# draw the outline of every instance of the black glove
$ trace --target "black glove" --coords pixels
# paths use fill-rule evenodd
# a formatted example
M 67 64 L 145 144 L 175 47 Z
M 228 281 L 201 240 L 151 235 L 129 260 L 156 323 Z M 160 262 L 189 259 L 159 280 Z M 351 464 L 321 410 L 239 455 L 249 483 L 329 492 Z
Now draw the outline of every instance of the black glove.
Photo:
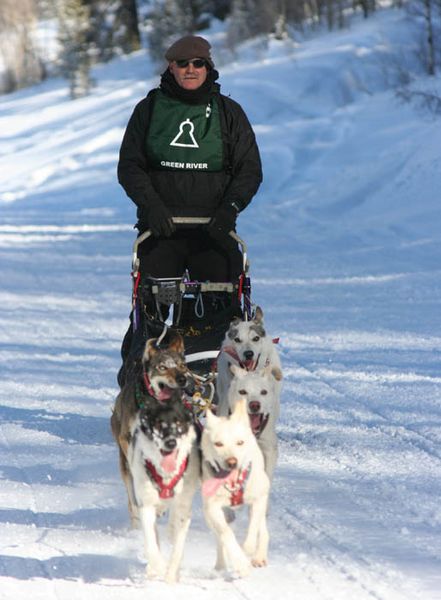
M 172 216 L 169 210 L 160 202 L 151 205 L 148 210 L 147 217 L 148 226 L 151 230 L 154 237 L 158 237 L 162 236 L 169 237 L 176 229 L 176 228 L 172 220 Z
M 236 208 L 233 204 L 226 204 L 220 206 L 215 213 L 208 225 L 207 229 L 210 235 L 217 240 L 224 240 L 228 235 L 230 231 L 234 229 L 238 212 Z

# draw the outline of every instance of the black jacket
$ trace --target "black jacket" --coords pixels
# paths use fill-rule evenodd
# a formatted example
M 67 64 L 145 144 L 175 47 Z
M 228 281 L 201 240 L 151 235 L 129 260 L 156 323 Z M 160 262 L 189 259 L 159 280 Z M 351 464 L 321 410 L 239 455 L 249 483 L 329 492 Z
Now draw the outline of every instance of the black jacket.
M 127 126 L 121 147 L 118 168 L 118 179 L 127 194 L 138 207 L 138 228 L 142 231 L 148 227 L 147 210 L 149 203 L 163 202 L 170 210 L 173 216 L 191 216 L 212 217 L 215 211 L 221 204 L 234 202 L 241 210 L 246 207 L 257 191 L 262 180 L 261 161 L 253 130 L 241 106 L 231 99 L 221 94 L 218 84 L 213 84 L 212 93 L 219 94 L 221 113 L 222 133 L 225 152 L 228 157 L 229 168 L 219 172 L 211 172 L 172 170 L 153 170 L 149 165 L 145 149 L 152 103 L 151 94 L 137 104 Z

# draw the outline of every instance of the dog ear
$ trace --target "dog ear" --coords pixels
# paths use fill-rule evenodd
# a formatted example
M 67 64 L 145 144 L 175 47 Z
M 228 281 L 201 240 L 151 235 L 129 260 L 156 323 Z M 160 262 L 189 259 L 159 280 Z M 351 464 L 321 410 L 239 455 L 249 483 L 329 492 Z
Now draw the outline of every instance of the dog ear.
M 144 351 L 142 359 L 143 362 L 147 362 L 151 359 L 154 354 L 158 352 L 158 349 L 156 345 L 156 338 L 151 338 L 147 340 Z
M 183 338 L 179 333 L 175 332 L 168 346 L 168 348 L 175 351 L 180 354 L 184 354 L 184 342 Z
M 263 313 L 262 309 L 258 306 L 256 308 L 254 319 L 253 319 L 255 322 L 260 324 L 263 323 Z
M 233 363 L 229 363 L 229 369 L 233 376 L 234 378 L 234 376 L 240 379 L 242 378 L 246 375 L 247 371 L 239 366 Z
M 218 418 L 213 412 L 211 409 L 207 409 L 206 414 L 206 427 L 209 428 L 213 427 L 218 419 Z
M 245 420 L 249 425 L 249 419 L 247 411 L 247 402 L 245 398 L 241 398 L 236 401 L 234 409 L 231 416 L 232 419 L 239 421 Z
M 277 381 L 281 381 L 283 377 L 283 375 L 281 369 L 278 367 L 273 367 L 271 370 L 271 374 L 274 378 Z

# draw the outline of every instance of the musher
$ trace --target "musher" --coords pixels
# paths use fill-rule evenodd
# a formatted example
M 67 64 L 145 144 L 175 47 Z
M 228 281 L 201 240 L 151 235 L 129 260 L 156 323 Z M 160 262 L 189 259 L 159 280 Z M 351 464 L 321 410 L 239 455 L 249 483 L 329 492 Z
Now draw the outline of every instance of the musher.
M 140 272 L 155 277 L 180 277 L 187 269 L 192 279 L 203 281 L 236 281 L 242 269 L 242 258 L 236 242 L 229 235 L 230 230 L 234 230 L 237 216 L 249 203 L 257 191 L 262 180 L 261 161 L 253 130 L 241 106 L 230 98 L 221 94 L 208 41 L 198 36 L 188 35 L 178 40 L 170 46 L 165 55 L 169 65 L 162 75 L 159 88 L 155 88 L 136 106 L 127 126 L 120 150 L 118 177 L 120 183 L 137 208 L 137 227 L 140 233 L 150 228 L 153 236 L 139 246 Z M 176 228 L 172 221 L 172 216 L 210 217 L 208 226 L 196 228 Z

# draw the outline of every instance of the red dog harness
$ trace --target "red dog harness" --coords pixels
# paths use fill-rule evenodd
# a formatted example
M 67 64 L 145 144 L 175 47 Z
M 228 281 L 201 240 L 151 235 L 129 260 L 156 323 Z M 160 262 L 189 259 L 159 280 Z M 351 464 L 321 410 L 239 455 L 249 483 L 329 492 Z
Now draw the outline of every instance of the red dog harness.
M 174 489 L 183 476 L 188 465 L 188 455 L 181 464 L 178 471 L 172 479 L 166 484 L 164 483 L 164 479 L 160 476 L 154 465 L 149 460 L 145 460 L 145 466 L 147 473 L 158 488 L 159 496 L 162 499 L 168 499 L 174 497 Z

